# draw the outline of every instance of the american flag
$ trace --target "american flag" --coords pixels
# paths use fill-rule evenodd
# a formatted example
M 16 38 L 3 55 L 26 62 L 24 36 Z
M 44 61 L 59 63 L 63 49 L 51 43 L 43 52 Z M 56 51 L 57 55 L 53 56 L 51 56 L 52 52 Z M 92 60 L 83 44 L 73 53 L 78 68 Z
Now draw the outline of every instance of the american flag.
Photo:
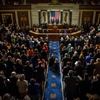
M 59 18 L 59 11 L 51 11 L 51 20 L 53 18 L 55 22 L 57 18 L 58 20 Z

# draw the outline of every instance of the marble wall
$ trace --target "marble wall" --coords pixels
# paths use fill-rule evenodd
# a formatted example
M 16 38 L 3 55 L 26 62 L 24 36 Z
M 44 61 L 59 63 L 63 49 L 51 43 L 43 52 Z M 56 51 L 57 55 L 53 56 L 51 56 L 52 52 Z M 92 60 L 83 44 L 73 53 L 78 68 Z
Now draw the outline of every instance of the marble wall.
M 43 23 L 43 11 L 45 11 L 46 13 L 46 22 L 48 22 L 47 13 L 47 10 L 56 10 L 63 11 L 63 24 L 64 22 L 64 13 L 67 12 L 68 13 L 67 20 L 68 24 L 69 22 L 69 18 L 70 20 L 69 16 L 70 12 L 69 14 L 70 9 L 72 12 L 72 24 L 77 24 L 78 26 L 79 14 L 79 5 L 77 4 L 66 4 L 66 3 L 59 5 L 51 5 L 44 3 L 46 4 L 41 3 L 43 4 L 32 4 L 31 7 L 32 11 L 31 9 L 32 19 L 32 25 L 35 24 L 39 24 L 38 11 L 41 11 L 41 23 Z

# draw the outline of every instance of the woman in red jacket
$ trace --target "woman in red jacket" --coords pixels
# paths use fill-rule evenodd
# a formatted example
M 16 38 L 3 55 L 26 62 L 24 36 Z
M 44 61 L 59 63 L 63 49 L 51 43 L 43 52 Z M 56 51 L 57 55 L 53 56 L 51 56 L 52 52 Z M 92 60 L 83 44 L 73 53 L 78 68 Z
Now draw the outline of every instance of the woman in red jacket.
M 43 49 L 44 48 L 45 48 L 45 52 L 48 52 L 48 48 L 47 43 L 44 43 Z

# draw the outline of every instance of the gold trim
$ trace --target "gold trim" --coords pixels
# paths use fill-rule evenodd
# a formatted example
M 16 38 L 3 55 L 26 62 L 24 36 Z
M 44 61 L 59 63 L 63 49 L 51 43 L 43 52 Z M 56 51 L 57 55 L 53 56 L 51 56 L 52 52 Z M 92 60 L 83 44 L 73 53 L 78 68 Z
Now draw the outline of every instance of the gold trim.
M 82 9 L 84 10 L 78 10 L 81 11 L 100 11 L 100 10 L 86 10 Z
M 18 11 L 32 11 L 30 10 L 26 10 L 28 9 L 24 10 L 0 10 L 0 12 L 8 12 L 15 11 L 13 12 Z
M 100 15 L 99 13 L 98 18 L 97 24 L 99 24 Z
M 2 19 L 4 25 L 4 17 L 3 16 L 6 15 L 11 15 L 11 19 L 13 24 L 13 15 L 10 13 L 4 13 L 6 14 L 2 14 Z

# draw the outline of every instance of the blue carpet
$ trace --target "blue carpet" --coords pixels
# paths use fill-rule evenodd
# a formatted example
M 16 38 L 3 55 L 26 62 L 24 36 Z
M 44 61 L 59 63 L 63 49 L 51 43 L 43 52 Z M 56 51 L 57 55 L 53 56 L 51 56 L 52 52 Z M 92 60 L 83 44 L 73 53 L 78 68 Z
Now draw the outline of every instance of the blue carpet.
M 62 86 L 61 82 L 62 78 L 61 80 L 61 75 L 58 74 L 51 71 L 49 67 L 48 69 L 47 82 L 46 87 L 46 91 L 44 96 L 44 100 L 63 100 L 62 91 L 61 92 Z M 53 41 L 49 43 L 50 49 L 50 56 L 53 54 L 57 55 L 54 57 L 57 58 L 59 60 L 60 53 L 59 55 L 60 51 L 59 53 L 59 42 L 57 41 Z

